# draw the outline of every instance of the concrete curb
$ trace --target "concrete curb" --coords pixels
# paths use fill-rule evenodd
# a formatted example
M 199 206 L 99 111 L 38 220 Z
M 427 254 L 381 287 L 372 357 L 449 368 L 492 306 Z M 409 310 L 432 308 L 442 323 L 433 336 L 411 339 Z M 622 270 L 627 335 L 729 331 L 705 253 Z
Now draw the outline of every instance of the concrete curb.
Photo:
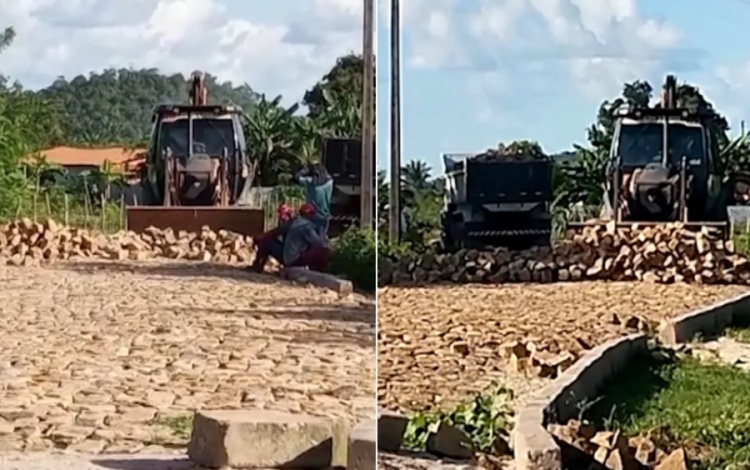
M 408 423 L 408 418 L 395 412 L 381 409 L 378 413 L 377 433 L 378 437 L 377 443 L 378 449 L 388 452 L 394 452 L 400 449 L 405 431 Z
M 187 451 L 191 462 L 204 468 L 231 468 L 242 469 L 265 468 L 302 468 L 310 470 L 343 467 L 353 470 L 376 470 L 376 421 L 360 423 L 352 428 L 349 422 L 341 418 L 327 418 L 303 414 L 288 413 L 265 410 L 210 410 L 195 412 L 192 431 Z
M 671 346 L 693 341 L 698 335 L 710 336 L 720 334 L 725 328 L 734 324 L 741 324 L 750 322 L 750 291 L 732 299 L 726 300 L 702 309 L 682 315 L 664 322 L 659 327 L 659 338 L 663 344 Z
M 546 425 L 555 422 L 565 422 L 578 416 L 578 403 L 595 399 L 607 381 L 621 371 L 626 364 L 635 356 L 646 352 L 648 347 L 646 334 L 636 334 L 610 341 L 591 350 L 549 385 L 536 394 L 517 415 L 511 443 L 514 450 L 516 470 L 562 470 L 562 462 L 561 449 L 546 429 Z
M 286 279 L 332 290 L 343 296 L 353 293 L 354 287 L 352 282 L 344 279 L 339 278 L 331 274 L 314 271 L 298 267 L 289 267 L 281 270 L 281 276 Z
M 347 470 L 375 470 L 377 459 L 377 421 L 368 421 L 355 426 L 352 430 L 349 437 L 347 456 Z

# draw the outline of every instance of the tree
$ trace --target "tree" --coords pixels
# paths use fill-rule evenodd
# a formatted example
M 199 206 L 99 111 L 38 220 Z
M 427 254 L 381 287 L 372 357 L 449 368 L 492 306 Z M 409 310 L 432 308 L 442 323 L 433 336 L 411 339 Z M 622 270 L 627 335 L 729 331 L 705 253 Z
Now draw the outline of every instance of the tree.
M 15 30 L 11 27 L 6 27 L 0 34 L 0 52 L 7 48 L 11 44 L 15 37 Z
M 300 154 L 295 155 L 294 131 L 298 129 L 294 116 L 300 106 L 296 104 L 284 109 L 280 104 L 282 99 L 280 95 L 271 100 L 267 99 L 265 95 L 261 95 L 252 113 L 246 116 L 245 132 L 251 157 L 257 164 L 259 181 L 261 186 L 273 186 L 279 184 L 281 180 L 291 180 L 291 175 L 301 164 Z
M 385 215 L 386 213 L 390 198 L 389 193 L 389 185 L 386 179 L 387 175 L 385 170 L 379 170 L 377 174 L 377 193 L 378 209 L 378 213 Z
M 362 125 L 362 103 L 364 62 L 362 56 L 354 54 L 350 54 L 339 58 L 331 70 L 305 94 L 302 102 L 308 109 L 308 116 L 321 124 L 321 128 L 330 136 L 355 138 L 360 136 Z
M 425 191 L 431 189 L 430 181 L 432 169 L 426 162 L 417 160 L 412 160 L 402 167 L 401 171 L 402 177 L 402 184 L 407 188 L 413 191 Z
M 587 131 L 587 135 L 590 145 L 594 148 L 596 152 L 608 152 L 612 142 L 615 122 L 615 114 L 618 108 L 624 105 L 630 105 L 640 107 L 645 107 L 649 105 L 652 96 L 653 90 L 652 86 L 646 81 L 635 81 L 623 85 L 622 95 L 612 100 L 605 100 L 600 106 L 597 115 L 596 122 L 589 127 Z
M 164 103 L 182 103 L 187 101 L 188 79 L 181 74 L 165 75 L 154 69 L 124 69 L 107 69 L 101 72 L 77 76 L 70 80 L 60 76 L 53 84 L 37 93 L 42 97 L 56 104 L 59 109 L 58 113 L 65 124 L 66 142 L 73 145 L 123 145 L 135 142 L 144 143 L 151 133 L 151 117 L 154 106 Z M 251 112 L 258 95 L 247 85 L 236 86 L 231 83 L 219 83 L 215 76 L 206 74 L 206 83 L 210 103 L 223 104 L 234 103 Z

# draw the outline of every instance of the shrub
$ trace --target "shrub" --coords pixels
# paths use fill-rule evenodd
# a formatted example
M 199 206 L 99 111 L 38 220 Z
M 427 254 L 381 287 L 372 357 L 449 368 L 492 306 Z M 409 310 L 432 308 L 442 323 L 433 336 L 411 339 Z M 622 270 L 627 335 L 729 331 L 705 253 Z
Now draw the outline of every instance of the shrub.
M 333 257 L 331 267 L 331 271 L 335 274 L 352 281 L 358 289 L 373 292 L 376 288 L 376 243 L 375 232 L 369 229 L 356 228 L 352 227 L 333 242 Z

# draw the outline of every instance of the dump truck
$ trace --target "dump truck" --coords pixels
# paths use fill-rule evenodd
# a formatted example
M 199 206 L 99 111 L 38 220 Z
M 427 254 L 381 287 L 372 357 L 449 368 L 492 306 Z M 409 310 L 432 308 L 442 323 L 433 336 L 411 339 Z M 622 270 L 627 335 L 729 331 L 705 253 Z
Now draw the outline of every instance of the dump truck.
M 678 106 L 676 78 L 670 74 L 665 81 L 660 102 L 656 106 L 643 108 L 626 105 L 617 110 L 613 140 L 606 173 L 604 206 L 599 220 L 570 226 L 589 225 L 614 220 L 616 226 L 627 226 L 635 224 L 642 226 L 679 222 L 687 228 L 715 228 L 728 234 L 730 214 L 744 208 L 733 209 L 732 185 L 740 187 L 744 180 L 740 174 L 737 181 L 720 173 L 716 167 L 719 154 L 718 140 L 709 123 L 710 114 Z
M 232 105 L 209 105 L 203 72 L 193 72 L 190 81 L 188 104 L 162 104 L 154 109 L 152 117 L 152 134 L 141 176 L 141 198 L 136 204 L 126 208 L 126 223 L 129 230 L 140 232 L 151 226 L 196 232 L 206 225 L 215 230 L 226 230 L 251 236 L 262 233 L 265 228 L 264 210 L 249 207 L 249 192 L 256 169 L 249 157 L 241 120 L 242 108 Z
M 533 246 L 548 246 L 551 241 L 552 227 L 550 209 L 552 197 L 552 160 L 546 156 L 529 158 L 520 157 L 508 158 L 484 154 L 442 154 L 445 169 L 446 191 L 445 203 L 441 216 L 441 236 L 444 247 L 450 252 L 461 248 L 506 247 L 513 249 L 523 249 Z
M 334 237 L 342 233 L 350 227 L 359 225 L 361 218 L 361 203 L 362 189 L 361 185 L 362 175 L 362 139 L 328 138 L 323 141 L 321 162 L 333 178 L 334 188 L 331 204 L 332 217 L 329 229 L 329 236 Z M 375 176 L 373 178 L 373 198 L 375 185 Z M 373 177 L 376 169 L 373 166 Z M 376 207 L 374 199 L 372 207 Z

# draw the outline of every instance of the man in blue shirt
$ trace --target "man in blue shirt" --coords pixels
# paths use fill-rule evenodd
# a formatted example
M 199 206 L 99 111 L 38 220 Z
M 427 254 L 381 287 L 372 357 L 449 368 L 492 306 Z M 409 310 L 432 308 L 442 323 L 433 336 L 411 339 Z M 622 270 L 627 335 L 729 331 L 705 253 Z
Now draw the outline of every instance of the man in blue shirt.
M 306 198 L 306 202 L 310 204 L 314 207 L 316 214 L 312 220 L 316 225 L 321 236 L 327 237 L 328 228 L 331 216 L 330 208 L 333 190 L 333 180 L 324 166 L 320 163 L 312 163 L 297 173 L 295 178 L 297 182 L 305 188 Z

